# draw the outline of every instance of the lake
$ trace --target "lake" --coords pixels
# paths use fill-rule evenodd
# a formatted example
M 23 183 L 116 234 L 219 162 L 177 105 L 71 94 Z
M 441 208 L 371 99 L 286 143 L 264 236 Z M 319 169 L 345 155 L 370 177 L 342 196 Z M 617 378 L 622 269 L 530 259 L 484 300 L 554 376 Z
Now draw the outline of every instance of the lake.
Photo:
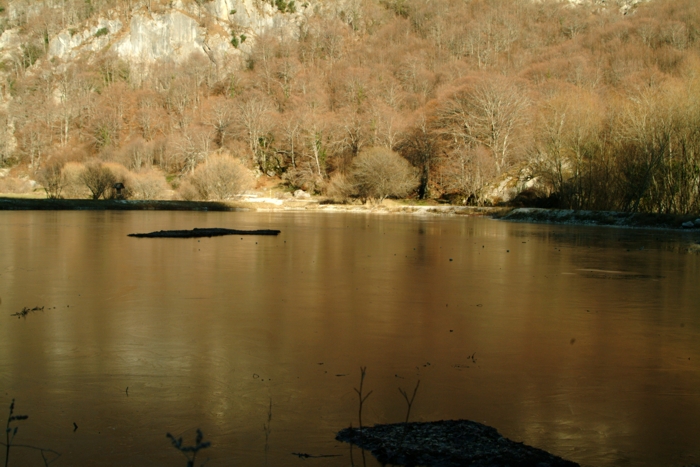
M 15 413 L 30 415 L 19 427 L 15 442 L 49 448 L 62 454 L 53 465 L 185 465 L 186 459 L 169 444 L 168 432 L 192 445 L 197 427 L 212 444 L 197 457 L 209 465 L 350 466 L 350 446 L 334 441 L 335 432 L 357 421 L 360 366 L 368 368 L 363 390 L 372 392 L 363 410 L 363 424 L 403 422 L 407 406 L 398 388 L 411 392 L 421 382 L 411 414 L 412 421 L 467 418 L 493 426 L 505 436 L 589 466 L 700 464 L 700 256 L 682 252 L 688 243 L 699 239 L 686 232 L 522 224 L 477 218 L 350 213 L 60 212 L 0 212 L 0 416 L 4 417 L 12 399 L 16 399 Z M 126 234 L 196 227 L 281 230 L 279 237 L 238 236 L 198 239 L 136 239 Z M 12 448 L 9 465 L 43 465 L 39 451 Z M 45 307 L 22 318 L 12 317 L 25 307 Z M 292 453 L 338 457 L 302 459 Z

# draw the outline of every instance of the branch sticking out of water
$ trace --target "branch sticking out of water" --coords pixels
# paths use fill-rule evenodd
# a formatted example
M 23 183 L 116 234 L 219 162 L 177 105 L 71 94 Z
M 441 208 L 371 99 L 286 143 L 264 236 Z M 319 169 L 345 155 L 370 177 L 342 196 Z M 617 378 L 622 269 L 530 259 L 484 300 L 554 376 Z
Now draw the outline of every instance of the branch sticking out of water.
M 187 467 L 194 467 L 197 455 L 200 450 L 210 447 L 211 443 L 203 441 L 203 434 L 201 430 L 197 429 L 196 441 L 194 446 L 183 446 L 183 441 L 182 437 L 177 439 L 171 434 L 167 432 L 166 437 L 170 439 L 173 446 L 181 452 L 188 460 Z
M 420 384 L 420 380 L 418 380 L 410 400 L 407 393 L 408 392 L 403 389 L 399 387 L 398 389 L 404 398 L 407 404 L 407 410 L 405 422 L 404 427 L 404 431 L 402 439 L 400 444 L 402 445 L 408 432 L 408 425 L 411 409 L 418 390 Z
M 408 423 L 411 410 L 416 394 L 420 384 L 420 380 L 418 380 L 411 397 L 409 401 L 409 399 L 406 391 L 399 387 L 398 389 L 406 401 L 407 405 L 407 412 L 406 416 L 405 423 Z
M 29 415 L 14 415 L 15 400 L 12 399 L 6 426 L 6 443 L 0 443 L 6 447 L 5 460 L 5 467 L 9 467 L 9 456 L 11 447 L 32 449 L 40 452 L 43 461 L 45 466 L 46 467 L 61 455 L 55 451 L 30 445 L 19 444 L 13 443 L 19 427 L 15 426 L 11 427 L 12 422 L 27 420 Z M 47 457 L 47 453 L 55 455 L 54 459 L 50 460 Z
M 362 417 L 363 405 L 367 398 L 371 395 L 373 391 L 371 390 L 365 395 L 363 395 L 363 385 L 366 374 L 366 366 L 364 367 L 360 367 L 361 375 L 360 387 L 358 391 L 357 387 L 353 389 L 357 392 L 359 401 L 359 410 L 358 414 L 359 418 L 359 429 L 360 437 L 362 434 L 363 427 L 362 422 Z M 362 455 L 363 467 L 366 467 L 366 461 L 365 454 L 363 448 Z M 354 462 L 352 465 L 354 466 Z
M 362 417 L 363 405 L 367 398 L 371 395 L 373 391 L 371 390 L 367 394 L 363 396 L 363 387 L 364 381 L 366 374 L 366 367 L 360 367 L 361 374 L 360 389 L 354 388 L 358 395 L 359 403 L 359 409 L 358 413 L 359 423 L 359 429 L 361 433 L 363 426 L 362 421 Z
M 267 466 L 267 457 L 269 449 L 269 437 L 271 433 L 272 408 L 272 399 L 270 396 L 269 403 L 267 421 L 267 423 L 263 424 L 263 428 L 265 435 L 265 447 L 264 445 L 265 461 Z

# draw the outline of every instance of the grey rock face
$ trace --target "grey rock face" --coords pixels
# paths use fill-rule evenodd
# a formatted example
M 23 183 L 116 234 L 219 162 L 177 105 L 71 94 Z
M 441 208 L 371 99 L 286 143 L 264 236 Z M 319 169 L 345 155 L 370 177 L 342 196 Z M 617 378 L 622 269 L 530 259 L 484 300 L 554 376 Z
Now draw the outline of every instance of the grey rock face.
M 50 41 L 48 53 L 49 57 L 58 57 L 65 60 L 75 58 L 80 52 L 95 52 L 100 50 L 108 45 L 113 35 L 121 31 L 123 27 L 122 23 L 118 19 L 112 20 L 102 18 L 93 26 L 80 32 L 62 31 Z
M 125 18 L 122 12 L 114 10 L 108 13 L 113 19 L 101 18 L 83 31 L 64 30 L 52 38 L 49 44 L 48 57 L 69 60 L 91 53 L 110 48 L 122 59 L 131 63 L 150 64 L 160 61 L 182 63 L 195 54 L 207 57 L 215 63 L 236 57 L 249 50 L 257 36 L 269 30 L 274 30 L 276 35 L 298 37 L 301 25 L 316 11 L 313 6 L 317 1 L 311 0 L 306 7 L 298 6 L 296 13 L 282 12 L 268 2 L 255 0 L 213 0 L 200 5 L 190 0 L 174 0 L 166 11 L 150 13 L 143 9 L 135 9 L 125 25 L 118 18 Z M 243 33 L 249 39 L 244 43 L 239 39 Z M 237 39 L 237 46 L 231 42 L 234 35 Z M 12 40 L 9 35 L 4 41 Z
M 120 57 L 135 61 L 153 62 L 158 59 L 168 57 L 188 57 L 194 53 L 204 54 L 202 49 L 203 41 L 203 35 L 200 31 L 196 20 L 179 11 L 174 10 L 162 15 L 154 15 L 150 18 L 142 15 L 134 15 L 131 20 L 128 32 L 115 43 L 114 49 Z

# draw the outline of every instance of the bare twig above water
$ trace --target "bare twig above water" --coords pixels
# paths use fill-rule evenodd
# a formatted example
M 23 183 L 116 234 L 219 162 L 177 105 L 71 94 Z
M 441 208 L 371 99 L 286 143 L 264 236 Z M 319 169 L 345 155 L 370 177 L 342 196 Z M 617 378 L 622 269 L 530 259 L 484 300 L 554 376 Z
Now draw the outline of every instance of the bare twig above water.
M 366 367 L 360 367 L 361 374 L 361 378 L 360 385 L 359 389 L 355 388 L 354 389 L 358 395 L 359 405 L 358 417 L 359 421 L 359 429 L 361 433 L 363 427 L 362 420 L 363 405 L 367 398 L 371 395 L 373 391 L 371 390 L 367 394 L 363 396 L 363 387 L 364 381 L 366 374 Z
M 373 391 L 371 390 L 365 395 L 363 395 L 363 387 L 364 381 L 366 374 L 366 366 L 364 367 L 360 367 L 361 374 L 361 378 L 360 385 L 359 389 L 355 388 L 353 389 L 358 393 L 359 407 L 358 415 L 359 421 L 359 431 L 361 435 L 363 427 L 362 419 L 363 405 L 367 398 L 371 395 Z M 362 453 L 363 466 L 366 466 L 366 461 L 365 454 L 363 448 Z
M 407 405 L 407 412 L 406 416 L 405 423 L 408 423 L 412 406 L 417 392 L 420 384 L 420 380 L 418 380 L 410 400 L 409 399 L 407 392 L 403 389 L 399 387 L 398 389 L 406 401 Z
M 6 442 L 0 444 L 6 446 L 5 461 L 5 467 L 9 467 L 9 456 L 11 447 L 20 448 L 24 448 L 39 451 L 45 466 L 56 460 L 61 455 L 58 452 L 48 449 L 30 445 L 19 444 L 13 443 L 15 437 L 18 431 L 18 426 L 11 427 L 13 422 L 27 420 L 29 415 L 14 415 L 15 400 L 13 399 L 11 403 L 6 426 Z M 50 460 L 47 456 L 47 454 L 52 454 L 56 457 Z
M 271 433 L 272 408 L 272 400 L 270 396 L 269 403 L 267 421 L 263 426 L 264 431 L 265 435 L 265 447 L 264 445 L 265 462 L 267 466 L 267 459 L 269 448 L 269 437 Z
M 167 432 L 166 437 L 170 439 L 173 446 L 181 452 L 188 460 L 187 467 L 194 467 L 197 455 L 200 450 L 210 447 L 212 443 L 203 441 L 203 434 L 201 430 L 197 429 L 196 441 L 194 446 L 183 446 L 183 441 L 182 437 L 177 439 L 171 434 Z
M 412 406 L 414 401 L 420 384 L 420 380 L 417 380 L 417 383 L 415 387 L 412 395 L 410 399 L 409 399 L 407 391 L 399 387 L 398 389 L 404 398 L 407 404 L 407 410 L 404 428 L 404 433 L 400 444 L 403 445 L 403 442 L 407 434 L 409 425 L 408 423 Z

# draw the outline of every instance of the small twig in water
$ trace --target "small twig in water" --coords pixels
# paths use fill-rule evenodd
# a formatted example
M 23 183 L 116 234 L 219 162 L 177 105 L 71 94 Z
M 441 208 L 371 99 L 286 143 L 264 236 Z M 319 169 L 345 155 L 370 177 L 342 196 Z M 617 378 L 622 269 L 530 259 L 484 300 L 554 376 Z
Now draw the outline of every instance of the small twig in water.
M 272 400 L 270 396 L 268 412 L 267 423 L 263 425 L 265 436 L 265 448 L 264 446 L 265 459 L 267 465 L 267 456 L 269 448 L 269 438 L 271 431 L 272 409 Z
M 360 367 L 361 374 L 360 389 L 354 388 L 358 395 L 359 403 L 358 420 L 359 418 L 359 429 L 362 433 L 363 426 L 362 421 L 362 417 L 363 405 L 367 398 L 371 395 L 373 391 L 371 390 L 367 394 L 363 396 L 363 385 L 366 374 L 366 367 Z
M 365 395 L 363 397 L 363 385 L 366 374 L 366 366 L 364 367 L 360 367 L 361 373 L 360 389 L 354 388 L 358 395 L 359 403 L 359 412 L 358 410 L 359 426 L 360 436 L 362 436 L 362 431 L 363 427 L 362 422 L 362 417 L 363 405 L 367 398 L 371 395 L 373 391 L 371 390 Z M 365 452 L 362 448 L 362 454 L 363 466 L 366 466 Z
M 399 387 L 398 389 L 406 401 L 407 405 L 407 412 L 406 416 L 405 423 L 408 423 L 411 409 L 418 389 L 419 388 L 420 380 L 418 380 L 411 397 L 409 401 L 409 399 L 406 391 Z
M 353 448 L 353 443 L 351 442 L 349 442 L 350 455 L 351 467 L 355 467 L 353 455 L 353 451 L 352 446 Z M 350 429 L 352 432 L 352 422 L 350 425 Z
M 417 383 L 415 387 L 412 395 L 410 400 L 406 391 L 399 387 L 399 391 L 402 395 L 406 401 L 407 405 L 407 411 L 406 416 L 402 438 L 400 443 L 402 446 L 407 435 L 409 425 L 408 425 L 411 409 L 420 384 L 420 380 L 417 380 Z
M 170 439 L 173 446 L 181 452 L 188 460 L 187 467 L 194 467 L 195 465 L 196 457 L 199 450 L 210 447 L 211 443 L 209 442 L 203 442 L 203 434 L 201 430 L 197 428 L 196 444 L 193 446 L 183 446 L 183 438 L 176 439 L 172 434 L 168 433 L 165 436 Z
M 5 467 L 8 467 L 9 463 L 9 455 L 12 442 L 18 431 L 18 427 L 11 428 L 10 426 L 13 421 L 19 421 L 28 419 L 28 415 L 14 415 L 14 409 L 15 401 L 16 400 L 12 399 L 6 427 L 6 444 Z
M 15 421 L 28 420 L 28 415 L 14 415 L 14 410 L 15 400 L 13 399 L 10 405 L 10 410 L 7 421 L 6 428 L 6 442 L 0 444 L 6 446 L 5 463 L 5 467 L 8 467 L 9 463 L 9 455 L 11 447 L 32 449 L 39 451 L 45 466 L 47 466 L 59 457 L 60 453 L 52 450 L 29 445 L 17 444 L 13 444 L 13 441 L 18 431 L 18 427 L 16 425 L 13 429 L 10 425 Z M 53 460 L 49 461 L 46 456 L 46 453 L 50 453 L 56 456 Z

